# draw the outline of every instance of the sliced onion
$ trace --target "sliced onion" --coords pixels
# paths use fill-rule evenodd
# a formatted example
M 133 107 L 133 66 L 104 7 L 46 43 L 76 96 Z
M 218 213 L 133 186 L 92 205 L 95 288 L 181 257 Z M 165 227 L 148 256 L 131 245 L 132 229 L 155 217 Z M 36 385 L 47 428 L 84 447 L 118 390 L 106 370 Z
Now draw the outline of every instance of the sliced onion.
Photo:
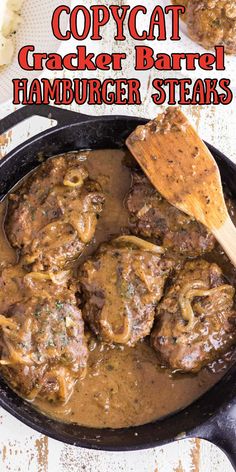
M 145 240 L 132 235 L 122 235 L 124 236 L 120 236 L 115 239 L 114 238 L 114 242 L 123 243 L 133 244 L 138 247 L 148 252 L 151 252 L 155 254 L 162 254 L 166 251 L 165 250 L 162 246 L 158 246 Z
M 27 274 L 24 276 L 24 280 L 28 281 L 30 286 L 31 284 L 32 286 L 32 281 L 37 281 L 50 280 L 56 285 L 62 285 L 66 283 L 68 279 L 70 272 L 69 270 L 63 270 L 65 271 L 53 272 L 31 272 Z
M 116 333 L 114 332 L 110 323 L 108 319 L 107 313 L 108 311 L 106 307 L 104 307 L 101 313 L 101 316 L 100 321 L 104 335 L 105 339 L 118 344 L 126 344 L 129 340 L 131 336 L 131 323 L 129 318 L 126 314 L 124 321 L 123 329 L 122 333 Z
M 0 365 L 5 366 L 11 365 L 14 363 L 12 361 L 8 359 L 9 360 L 5 360 L 4 359 L 0 360 Z
M 5 317 L 4 315 L 0 315 L 0 327 L 3 326 L 5 326 L 11 329 L 17 329 L 18 326 L 16 322 L 10 318 Z
M 12 346 L 10 342 L 5 339 L 4 341 L 7 348 L 9 352 L 9 360 L 13 361 L 12 362 L 12 364 L 16 364 L 31 365 L 33 364 L 33 362 L 30 356 L 31 355 L 23 355 Z
M 78 187 L 78 188 L 82 187 L 83 184 L 85 179 L 89 176 L 88 175 L 87 171 L 83 168 L 73 168 L 75 169 L 70 169 L 66 174 L 63 181 L 64 186 L 72 187 L 73 188 Z
M 69 276 L 71 272 L 68 270 L 63 270 L 65 271 L 54 272 L 56 273 L 50 272 L 49 271 L 49 275 L 52 282 L 57 285 L 64 285 L 68 280 Z
M 24 276 L 24 280 L 28 281 L 34 280 L 39 281 L 43 280 L 47 280 L 51 279 L 51 277 L 49 273 L 45 272 L 30 272 Z
M 200 280 L 196 280 L 191 283 L 186 284 L 181 291 L 179 297 L 179 303 L 181 310 L 183 319 L 188 322 L 188 328 L 193 326 L 195 316 L 191 304 L 192 300 L 196 297 L 205 297 L 210 296 L 218 292 L 227 291 L 233 295 L 235 289 L 230 285 L 226 284 L 210 289 L 206 286 L 206 283 Z

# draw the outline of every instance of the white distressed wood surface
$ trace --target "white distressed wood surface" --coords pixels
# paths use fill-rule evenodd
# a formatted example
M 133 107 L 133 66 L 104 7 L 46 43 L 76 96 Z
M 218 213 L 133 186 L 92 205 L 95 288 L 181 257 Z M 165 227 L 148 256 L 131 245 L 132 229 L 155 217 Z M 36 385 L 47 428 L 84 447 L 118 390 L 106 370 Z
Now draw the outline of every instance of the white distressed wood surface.
M 146 451 L 123 453 L 114 453 L 91 451 L 66 445 L 42 436 L 19 422 L 4 411 L 0 409 L 0 472 L 120 472 L 232 472 L 233 469 L 228 460 L 218 448 L 204 441 L 194 440 L 183 440 L 164 447 L 151 449 Z M 133 47 L 138 44 L 133 42 L 115 44 L 112 40 L 113 33 L 111 27 L 106 27 L 105 39 L 97 43 L 86 42 L 88 49 L 95 52 L 124 52 L 128 53 L 128 59 L 122 72 L 92 73 L 85 72 L 76 74 L 80 78 L 96 76 L 102 79 L 109 77 L 117 78 L 138 76 L 142 83 L 142 94 L 143 102 L 141 106 L 80 106 L 73 105 L 69 108 L 75 111 L 96 115 L 111 114 L 123 114 L 140 116 L 152 118 L 160 111 L 160 107 L 156 107 L 150 99 L 152 78 L 157 77 L 157 71 L 137 73 L 133 72 L 132 67 Z M 228 106 L 192 106 L 183 108 L 203 138 L 226 154 L 236 163 L 236 115 L 235 102 Z M 23 123 L 7 133 L 4 137 L 0 137 L 0 157 L 4 157 L 7 152 L 22 142 L 41 131 L 55 124 L 47 119 L 36 117 Z M 16 109 L 10 102 L 0 107 L 0 119 Z M 73 50 L 77 43 L 72 41 L 61 45 L 62 53 Z M 86 5 L 94 4 L 94 0 L 86 0 L 82 3 Z M 128 3 L 132 5 L 144 3 L 132 0 Z M 149 0 L 150 8 L 157 3 L 153 0 Z M 123 4 L 128 2 L 119 0 L 113 3 Z M 150 46 L 157 50 L 158 46 L 152 42 Z M 66 74 L 69 78 L 75 78 L 75 74 Z M 109 6 L 109 0 L 100 2 Z M 166 78 L 175 75 L 166 73 Z M 19 77 L 23 74 L 19 70 Z M 228 76 L 226 71 L 223 76 Z M 73 0 L 73 4 L 79 3 Z

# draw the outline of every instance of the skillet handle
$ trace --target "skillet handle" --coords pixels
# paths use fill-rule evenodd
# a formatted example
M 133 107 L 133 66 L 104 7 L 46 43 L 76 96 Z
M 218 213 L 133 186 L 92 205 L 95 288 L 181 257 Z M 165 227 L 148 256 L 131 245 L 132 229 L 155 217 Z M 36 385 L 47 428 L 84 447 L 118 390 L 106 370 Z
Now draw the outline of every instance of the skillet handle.
M 197 437 L 209 441 L 221 449 L 227 456 L 236 472 L 236 403 L 234 402 L 225 409 L 213 417 L 205 423 L 195 429 L 191 433 L 191 437 Z
M 91 119 L 88 115 L 83 114 L 74 112 L 63 108 L 46 105 L 29 105 L 23 107 L 12 113 L 6 117 L 0 120 L 0 135 L 13 128 L 18 124 L 23 121 L 31 117 L 35 116 L 40 116 L 55 120 L 57 121 L 57 126 L 59 126 L 81 122 Z

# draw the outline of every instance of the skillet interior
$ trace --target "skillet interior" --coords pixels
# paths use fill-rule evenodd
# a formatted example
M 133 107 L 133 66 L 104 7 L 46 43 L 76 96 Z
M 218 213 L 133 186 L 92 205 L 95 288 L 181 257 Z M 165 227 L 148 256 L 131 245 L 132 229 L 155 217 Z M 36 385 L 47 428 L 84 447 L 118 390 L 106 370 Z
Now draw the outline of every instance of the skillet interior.
M 30 404 L 21 399 L 0 379 L 0 405 L 24 423 L 41 432 L 56 439 L 72 444 L 84 447 L 109 450 L 130 450 L 150 447 L 162 444 L 172 440 L 182 433 L 188 436 L 198 435 L 206 437 L 206 427 L 210 437 L 210 434 L 214 428 L 214 416 L 217 412 L 217 420 L 226 433 L 229 426 L 229 407 L 236 404 L 236 366 L 233 366 L 223 379 L 210 391 L 182 412 L 178 413 L 160 421 L 142 426 L 117 430 L 106 429 L 101 430 L 82 427 L 70 424 L 64 424 L 46 417 L 38 411 L 33 410 Z M 77 121 L 73 114 L 73 123 L 64 124 L 43 133 L 19 147 L 7 156 L 0 164 L 0 192 L 3 197 L 10 189 L 18 181 L 38 164 L 38 157 L 42 156 L 46 157 L 74 150 L 85 149 L 118 148 L 122 146 L 126 137 L 137 125 L 147 121 L 138 118 L 118 117 L 108 117 L 90 118 L 77 116 Z M 215 149 L 209 146 L 220 167 L 223 180 L 236 198 L 236 166 Z

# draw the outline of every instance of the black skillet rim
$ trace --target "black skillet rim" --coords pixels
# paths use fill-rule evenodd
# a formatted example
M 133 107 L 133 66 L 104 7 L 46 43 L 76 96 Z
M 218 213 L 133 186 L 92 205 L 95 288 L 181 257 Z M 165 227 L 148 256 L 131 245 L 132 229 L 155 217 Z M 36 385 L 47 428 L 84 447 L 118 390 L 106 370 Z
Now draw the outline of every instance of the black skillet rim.
M 74 445 L 93 449 L 113 451 L 123 451 L 144 449 L 162 445 L 177 439 L 196 436 L 205 437 L 210 440 L 215 430 L 215 418 L 218 423 L 223 420 L 225 432 L 227 428 L 226 424 L 230 407 L 236 405 L 236 382 L 230 383 L 234 380 L 236 373 L 236 366 L 235 364 L 219 383 L 187 408 L 164 419 L 156 422 L 137 427 L 126 428 L 117 430 L 109 429 L 99 429 L 87 428 L 76 425 L 76 428 L 80 430 L 81 436 L 76 439 L 66 435 L 52 426 L 60 426 L 65 424 L 48 418 L 30 407 L 29 403 L 24 401 L 17 395 L 3 382 L 3 387 L 7 397 L 8 398 L 0 397 L 0 405 L 11 414 L 22 422 L 40 433 L 45 434 L 55 439 Z M 227 171 L 233 170 L 235 176 L 236 167 L 230 160 L 219 151 L 212 146 L 207 144 L 210 150 L 217 159 L 226 166 Z M 170 427 L 170 422 L 174 422 L 178 425 L 187 423 L 183 421 L 183 417 L 188 418 L 194 413 L 194 418 L 190 423 L 187 428 L 182 428 L 178 427 L 176 431 L 178 434 L 174 434 L 171 427 L 165 437 L 157 432 Z M 136 125 L 148 121 L 134 117 L 112 116 L 110 117 L 97 117 L 96 121 L 124 120 L 131 120 L 136 121 Z M 20 152 L 25 146 L 29 146 L 34 141 L 48 134 L 46 131 L 19 146 L 2 161 L 1 165 L 14 154 Z M 220 401 L 221 395 L 225 396 L 230 396 L 224 402 Z M 227 450 L 227 447 L 221 444 L 218 439 L 219 446 Z M 85 117 L 89 121 L 94 121 L 93 117 Z M 68 424 L 69 429 L 75 426 L 72 424 Z M 80 124 L 79 122 L 68 125 L 71 126 Z M 35 416 L 39 416 L 38 421 L 36 421 Z M 104 445 L 104 435 L 106 435 L 106 440 Z M 0 383 L 0 391 L 2 394 L 2 388 Z M 228 385 L 227 395 L 225 389 Z M 219 397 L 217 401 L 214 394 Z M 200 415 L 202 420 L 198 421 Z M 123 441 L 129 443 L 124 445 Z M 92 433 L 87 437 L 88 432 Z M 181 428 L 182 435 L 179 433 Z M 217 443 L 217 437 L 214 442 Z M 208 408 L 210 404 L 212 408 Z M 34 414 L 32 417 L 32 410 Z M 118 435 L 119 439 L 117 444 Z

